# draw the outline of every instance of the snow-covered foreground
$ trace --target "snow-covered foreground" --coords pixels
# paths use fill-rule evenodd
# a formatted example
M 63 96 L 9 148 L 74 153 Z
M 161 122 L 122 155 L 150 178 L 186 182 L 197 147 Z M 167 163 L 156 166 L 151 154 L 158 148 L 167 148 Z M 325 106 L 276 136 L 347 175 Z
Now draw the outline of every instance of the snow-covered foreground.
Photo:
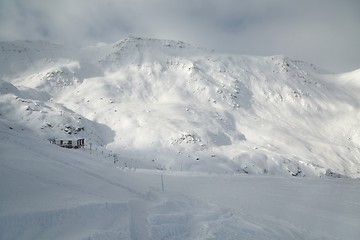
M 0 239 L 8 240 L 13 239 L 92 239 L 252 239 L 360 239 L 360 184 L 356 179 L 304 178 L 291 178 L 263 176 L 231 175 L 132 169 L 123 168 L 113 163 L 113 159 L 98 151 L 63 149 L 33 136 L 31 130 L 18 128 L 14 123 L 0 120 Z M 163 179 L 164 192 L 162 190 L 161 175 Z

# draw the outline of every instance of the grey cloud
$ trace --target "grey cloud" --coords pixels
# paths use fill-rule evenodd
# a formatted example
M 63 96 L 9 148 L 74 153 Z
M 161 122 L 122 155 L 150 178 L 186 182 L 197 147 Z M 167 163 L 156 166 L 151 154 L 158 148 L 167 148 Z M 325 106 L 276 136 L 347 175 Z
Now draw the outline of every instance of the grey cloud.
M 345 71 L 360 68 L 360 32 L 359 28 L 360 18 L 360 2 L 356 0 L 320 0 L 316 1 L 308 0 L 299 1 L 291 0 L 170 0 L 65 0 L 59 1 L 37 0 L 0 0 L 0 40 L 29 39 L 43 39 L 78 46 L 92 44 L 99 42 L 114 42 L 129 35 L 136 35 L 150 37 L 184 40 L 199 46 L 215 49 L 219 52 L 262 55 L 282 54 L 306 60 L 335 71 Z

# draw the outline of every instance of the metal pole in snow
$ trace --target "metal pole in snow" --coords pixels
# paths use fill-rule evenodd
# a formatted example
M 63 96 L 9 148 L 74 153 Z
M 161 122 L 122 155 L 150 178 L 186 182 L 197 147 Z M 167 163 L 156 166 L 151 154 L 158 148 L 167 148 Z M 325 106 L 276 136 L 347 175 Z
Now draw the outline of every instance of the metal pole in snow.
M 161 174 L 161 181 L 162 187 L 162 191 L 164 191 L 164 187 L 163 178 L 163 174 Z

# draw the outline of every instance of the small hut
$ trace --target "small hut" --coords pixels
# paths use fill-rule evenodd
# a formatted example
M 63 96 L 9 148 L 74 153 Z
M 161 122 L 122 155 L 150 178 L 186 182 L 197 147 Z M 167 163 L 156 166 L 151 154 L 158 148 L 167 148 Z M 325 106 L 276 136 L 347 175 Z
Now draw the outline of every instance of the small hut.
M 70 139 L 52 139 L 49 141 L 53 144 L 55 144 L 61 147 L 68 148 L 75 148 L 75 149 L 84 147 L 85 143 L 84 139 L 83 138 L 81 139 L 72 140 Z

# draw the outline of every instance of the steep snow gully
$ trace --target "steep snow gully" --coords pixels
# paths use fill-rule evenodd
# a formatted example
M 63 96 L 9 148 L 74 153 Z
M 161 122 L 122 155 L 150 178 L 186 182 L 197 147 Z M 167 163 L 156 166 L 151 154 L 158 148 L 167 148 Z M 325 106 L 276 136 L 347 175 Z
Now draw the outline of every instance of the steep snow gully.
M 360 186 L 358 180 L 360 173 L 360 70 L 341 74 L 333 74 L 308 63 L 279 55 L 264 57 L 221 54 L 177 41 L 131 37 L 112 44 L 101 44 L 80 49 L 72 49 L 48 42 L 20 41 L 0 43 L 0 239 L 103 239 L 355 239 L 360 239 Z M 60 148 L 50 142 L 57 139 L 71 140 L 85 138 L 85 147 L 77 149 Z

